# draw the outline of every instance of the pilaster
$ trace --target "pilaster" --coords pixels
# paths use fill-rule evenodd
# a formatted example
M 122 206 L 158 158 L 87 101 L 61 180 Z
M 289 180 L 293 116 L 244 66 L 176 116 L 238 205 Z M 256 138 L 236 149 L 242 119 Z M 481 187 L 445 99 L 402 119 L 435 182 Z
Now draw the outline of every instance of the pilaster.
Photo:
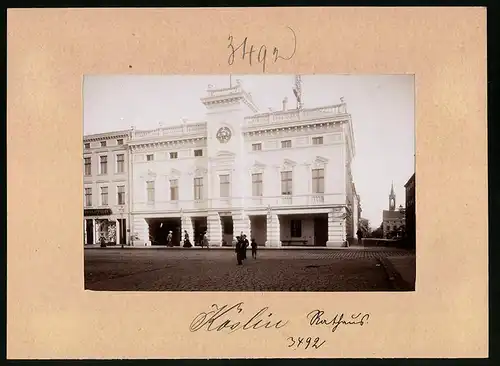
M 344 207 L 332 209 L 328 214 L 328 236 L 327 247 L 342 247 L 346 246 L 346 230 L 345 226 L 346 216 L 346 211 Z
M 222 246 L 222 226 L 221 219 L 218 213 L 214 212 L 209 214 L 207 218 L 207 235 L 209 246 Z
M 273 213 L 267 213 L 267 237 L 265 245 L 267 247 L 281 247 L 280 232 L 280 224 L 278 215 Z
M 134 217 L 133 225 L 134 233 L 134 234 L 138 236 L 133 240 L 133 245 L 136 246 L 150 246 L 151 244 L 149 236 L 149 226 L 145 219 L 142 217 Z
M 191 243 L 193 248 L 195 247 L 194 228 L 193 229 L 192 217 L 185 215 L 184 214 L 181 218 L 181 246 L 183 246 L 184 242 L 184 231 L 187 231 Z
M 234 212 L 232 213 L 233 225 L 233 242 L 237 241 L 236 240 L 236 236 L 238 236 L 242 233 L 247 235 L 247 239 L 250 240 L 251 236 L 251 224 L 249 216 L 244 213 L 245 212 L 240 211 L 238 212 Z

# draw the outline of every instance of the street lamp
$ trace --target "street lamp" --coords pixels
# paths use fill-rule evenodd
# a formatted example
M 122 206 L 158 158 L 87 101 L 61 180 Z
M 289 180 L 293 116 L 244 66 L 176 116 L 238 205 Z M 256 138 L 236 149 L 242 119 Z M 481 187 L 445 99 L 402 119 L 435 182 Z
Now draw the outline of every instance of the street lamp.
M 123 221 L 124 208 L 122 205 L 119 209 L 121 215 L 120 228 L 120 235 L 119 235 L 121 243 L 121 247 L 123 250 L 124 246 L 124 241 L 125 237 L 122 237 L 123 229 L 123 225 L 124 219 Z

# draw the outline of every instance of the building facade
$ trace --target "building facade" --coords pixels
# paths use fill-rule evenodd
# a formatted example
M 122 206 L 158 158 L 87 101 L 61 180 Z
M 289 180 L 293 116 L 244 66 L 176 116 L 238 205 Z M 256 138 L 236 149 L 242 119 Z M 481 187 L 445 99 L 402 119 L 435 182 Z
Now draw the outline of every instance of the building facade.
M 409 241 L 410 246 L 415 247 L 416 231 L 415 198 L 415 173 L 409 179 L 405 185 L 406 199 L 406 231 L 407 237 Z
M 84 200 L 84 244 L 97 244 L 102 237 L 109 244 L 127 244 L 129 225 L 129 175 L 129 157 L 128 142 L 130 138 L 130 130 L 125 130 L 84 136 L 83 162 Z
M 359 197 L 356 192 L 351 172 L 351 165 L 355 155 L 355 146 L 351 119 L 345 103 L 319 108 L 288 108 L 286 97 L 281 111 L 260 113 L 251 96 L 239 80 L 235 86 L 219 89 L 210 86 L 201 101 L 206 108 L 206 120 L 198 122 L 181 121 L 178 125 L 143 131 L 133 129 L 128 143 L 131 163 L 130 181 L 133 245 L 165 245 L 168 232 L 173 231 L 175 245 L 180 245 L 185 230 L 197 246 L 205 231 L 211 246 L 232 245 L 241 232 L 255 238 L 258 244 L 273 247 L 296 245 L 341 247 L 347 245 L 348 239 L 355 236 L 359 218 Z
M 397 210 L 396 207 L 396 197 L 393 185 L 391 185 L 391 190 L 389 196 L 389 210 L 383 210 L 383 238 L 392 238 L 399 237 L 403 235 L 402 233 L 405 229 L 405 209 L 401 204 Z

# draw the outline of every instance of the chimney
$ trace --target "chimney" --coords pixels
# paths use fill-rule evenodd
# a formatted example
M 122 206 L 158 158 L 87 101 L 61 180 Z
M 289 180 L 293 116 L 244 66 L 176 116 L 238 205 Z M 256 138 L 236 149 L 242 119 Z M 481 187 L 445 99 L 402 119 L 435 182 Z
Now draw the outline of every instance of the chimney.
M 286 111 L 287 110 L 287 106 L 288 98 L 286 97 L 284 98 L 282 104 L 283 102 L 283 111 Z

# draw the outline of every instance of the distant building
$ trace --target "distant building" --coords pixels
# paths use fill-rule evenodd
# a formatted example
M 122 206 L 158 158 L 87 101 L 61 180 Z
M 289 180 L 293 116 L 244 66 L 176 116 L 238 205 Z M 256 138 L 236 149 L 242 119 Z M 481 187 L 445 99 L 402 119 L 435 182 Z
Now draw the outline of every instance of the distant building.
M 391 189 L 389 196 L 389 210 L 383 210 L 383 237 L 386 238 L 390 237 L 393 233 L 398 231 L 405 227 L 405 209 L 401 204 L 397 210 L 396 207 L 396 196 L 394 190 L 393 183 Z
M 126 244 L 127 240 L 128 217 L 129 213 L 128 206 L 128 180 L 129 164 L 127 143 L 130 137 L 130 131 L 124 130 L 84 136 L 83 140 L 84 146 L 83 151 L 84 209 L 84 244 L 97 244 L 102 236 L 107 243 Z
M 406 197 L 406 233 L 411 245 L 414 247 L 415 246 L 416 228 L 415 203 L 415 174 L 413 174 L 405 185 Z

